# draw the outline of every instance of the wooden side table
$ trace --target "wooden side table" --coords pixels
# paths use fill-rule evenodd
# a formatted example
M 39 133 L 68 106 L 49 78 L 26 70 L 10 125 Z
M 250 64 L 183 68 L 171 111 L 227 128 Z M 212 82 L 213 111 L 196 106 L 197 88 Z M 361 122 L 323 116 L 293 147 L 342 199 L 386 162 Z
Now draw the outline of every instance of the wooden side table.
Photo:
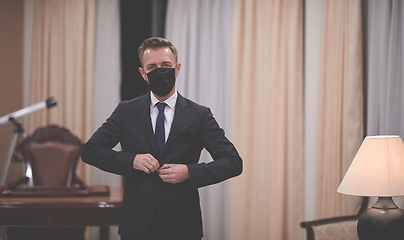
M 71 197 L 0 197 L 0 225 L 9 228 L 15 228 L 19 227 L 30 228 L 75 228 L 89 226 L 100 226 L 100 235 L 102 240 L 107 240 L 109 236 L 109 226 L 118 225 L 121 205 L 122 201 L 123 189 L 111 189 L 110 196 L 93 196 Z

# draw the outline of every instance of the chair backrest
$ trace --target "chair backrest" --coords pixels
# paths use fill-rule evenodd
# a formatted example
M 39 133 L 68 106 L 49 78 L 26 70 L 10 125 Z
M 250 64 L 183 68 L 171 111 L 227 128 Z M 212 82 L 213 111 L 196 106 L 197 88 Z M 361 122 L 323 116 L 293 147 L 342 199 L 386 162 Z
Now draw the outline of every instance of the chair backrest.
M 357 229 L 357 222 L 359 217 L 355 216 L 351 216 L 353 217 L 349 217 L 338 219 L 334 218 L 332 222 L 327 223 L 313 224 L 311 226 L 313 233 L 313 240 L 358 240 L 357 232 L 356 227 Z
M 30 166 L 32 170 L 32 178 L 34 186 L 71 186 L 75 177 L 75 172 L 78 160 L 79 159 L 83 144 L 80 139 L 73 135 L 68 129 L 54 125 L 47 125 L 49 126 L 38 128 L 36 129 L 31 136 L 29 136 L 18 145 L 16 150 L 20 152 L 26 161 Z
M 363 197 L 362 202 L 357 214 L 355 215 L 327 218 L 310 221 L 305 221 L 301 222 L 300 226 L 306 229 L 306 239 L 309 240 L 358 240 L 357 231 L 357 222 L 360 216 L 368 207 L 369 201 L 369 197 Z

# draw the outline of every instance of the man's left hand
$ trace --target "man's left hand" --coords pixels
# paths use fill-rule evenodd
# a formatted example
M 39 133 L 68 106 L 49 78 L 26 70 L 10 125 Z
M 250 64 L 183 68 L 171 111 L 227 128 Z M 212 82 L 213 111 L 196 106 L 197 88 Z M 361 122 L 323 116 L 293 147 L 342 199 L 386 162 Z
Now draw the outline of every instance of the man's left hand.
M 159 176 L 164 182 L 171 183 L 173 184 L 182 182 L 189 178 L 190 178 L 188 168 L 186 165 L 182 164 L 165 164 L 157 171 L 159 175 Z

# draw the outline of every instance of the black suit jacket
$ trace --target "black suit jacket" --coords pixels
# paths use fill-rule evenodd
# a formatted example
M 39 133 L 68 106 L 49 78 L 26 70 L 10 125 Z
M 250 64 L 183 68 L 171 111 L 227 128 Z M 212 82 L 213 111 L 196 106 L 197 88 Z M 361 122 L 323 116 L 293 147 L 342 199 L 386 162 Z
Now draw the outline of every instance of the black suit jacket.
M 126 181 L 119 230 L 120 235 L 135 238 L 141 238 L 146 234 L 153 220 L 158 222 L 163 232 L 172 239 L 184 239 L 198 237 L 202 237 L 202 224 L 198 188 L 219 182 L 238 175 L 242 173 L 242 160 L 233 145 L 225 136 L 224 132 L 218 125 L 209 108 L 197 104 L 185 98 L 178 94 L 174 118 L 168 139 L 161 153 L 158 152 L 150 118 L 150 93 L 134 99 L 120 103 L 102 126 L 96 131 L 83 148 L 82 157 L 83 161 L 108 172 L 126 176 Z M 150 153 L 160 162 L 160 166 L 166 163 L 181 164 L 187 164 L 189 171 L 190 179 L 178 184 L 164 183 L 156 173 L 147 174 L 133 168 L 133 161 L 136 154 L 145 154 Z M 214 160 L 209 163 L 198 163 L 202 148 L 206 148 Z M 111 149 L 120 141 L 123 151 L 117 152 Z

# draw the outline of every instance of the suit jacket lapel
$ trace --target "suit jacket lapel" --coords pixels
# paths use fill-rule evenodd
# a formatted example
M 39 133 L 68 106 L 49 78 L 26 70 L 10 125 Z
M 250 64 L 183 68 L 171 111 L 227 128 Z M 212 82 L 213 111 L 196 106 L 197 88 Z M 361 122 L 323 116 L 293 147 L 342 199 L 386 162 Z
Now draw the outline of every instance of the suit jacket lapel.
M 189 111 L 188 104 L 184 98 L 178 93 L 177 101 L 176 106 L 174 117 L 169 136 L 166 143 L 160 156 L 161 157 L 165 154 L 175 141 L 176 139 L 179 135 L 188 117 Z
M 150 115 L 150 94 L 147 94 L 143 100 L 142 101 L 139 107 L 139 114 L 140 118 L 139 118 L 142 125 L 143 130 L 145 131 L 145 135 L 147 140 L 152 147 L 153 151 L 151 154 L 157 157 L 158 150 L 157 145 L 152 127 L 152 125 Z

